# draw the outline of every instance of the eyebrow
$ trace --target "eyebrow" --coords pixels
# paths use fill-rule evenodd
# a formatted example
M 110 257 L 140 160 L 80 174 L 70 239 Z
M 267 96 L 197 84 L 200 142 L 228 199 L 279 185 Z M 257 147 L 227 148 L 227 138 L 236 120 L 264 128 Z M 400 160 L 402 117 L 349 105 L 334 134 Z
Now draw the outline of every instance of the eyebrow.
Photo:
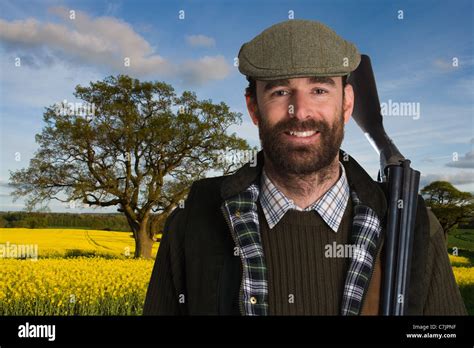
M 282 79 L 278 80 L 273 80 L 269 81 L 265 84 L 264 91 L 267 91 L 272 89 L 276 87 L 287 86 L 290 84 L 289 80 L 287 79 Z M 315 83 L 326 84 L 335 87 L 336 84 L 333 79 L 329 77 L 313 76 L 309 78 L 309 82 L 313 84 Z

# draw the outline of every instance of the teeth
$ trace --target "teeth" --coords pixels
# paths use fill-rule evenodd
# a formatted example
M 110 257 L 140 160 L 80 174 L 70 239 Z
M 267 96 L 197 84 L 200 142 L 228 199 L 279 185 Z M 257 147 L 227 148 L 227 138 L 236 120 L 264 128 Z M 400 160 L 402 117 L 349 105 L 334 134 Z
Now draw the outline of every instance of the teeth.
M 309 131 L 301 132 L 289 131 L 290 135 L 298 137 L 308 137 L 313 135 L 317 132 L 315 131 Z

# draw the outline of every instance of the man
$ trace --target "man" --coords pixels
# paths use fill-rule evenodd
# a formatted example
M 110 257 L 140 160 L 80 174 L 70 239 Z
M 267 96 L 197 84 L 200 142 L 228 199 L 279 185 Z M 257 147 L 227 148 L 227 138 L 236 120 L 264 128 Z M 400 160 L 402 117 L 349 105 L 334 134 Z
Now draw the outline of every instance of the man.
M 320 23 L 302 20 L 290 20 L 270 27 L 241 48 L 239 55 L 239 69 L 250 82 L 246 92 L 246 103 L 253 122 L 258 127 L 263 151 L 259 152 L 256 167 L 246 165 L 230 176 L 209 178 L 193 183 L 184 208 L 175 209 L 167 221 L 145 301 L 144 314 L 272 315 L 380 315 L 380 302 L 385 224 L 387 209 L 386 197 L 382 185 L 373 181 L 354 159 L 340 149 L 346 124 L 353 110 L 354 94 L 351 85 L 346 83 L 346 76 L 358 66 L 360 58 L 357 48 Z M 465 308 L 450 266 L 440 224 L 419 199 L 409 294 L 408 314 L 429 315 L 465 314 Z

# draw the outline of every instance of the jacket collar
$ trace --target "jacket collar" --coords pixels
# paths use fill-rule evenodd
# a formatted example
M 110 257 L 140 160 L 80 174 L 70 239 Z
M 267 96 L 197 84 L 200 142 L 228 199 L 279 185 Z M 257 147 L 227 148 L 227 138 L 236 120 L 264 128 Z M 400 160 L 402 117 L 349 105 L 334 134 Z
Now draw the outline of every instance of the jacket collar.
M 339 150 L 339 158 L 345 169 L 350 189 L 356 192 L 362 204 L 363 204 L 374 210 L 378 217 L 382 220 L 386 214 L 387 206 L 385 195 L 381 188 L 353 158 L 342 150 Z M 259 182 L 264 162 L 264 158 L 263 149 L 257 153 L 257 165 L 253 167 L 248 163 L 246 164 L 233 174 L 226 177 L 223 182 L 221 188 L 221 197 L 225 200 L 243 191 L 256 181 Z

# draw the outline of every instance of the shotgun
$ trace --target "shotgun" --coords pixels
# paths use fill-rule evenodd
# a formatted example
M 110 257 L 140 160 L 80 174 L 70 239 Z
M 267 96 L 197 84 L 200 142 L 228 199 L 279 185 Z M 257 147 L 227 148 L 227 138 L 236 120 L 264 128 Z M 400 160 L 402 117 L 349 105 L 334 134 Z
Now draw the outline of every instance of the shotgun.
M 388 206 L 386 231 L 385 262 L 382 289 L 382 315 L 406 315 L 406 306 L 408 302 L 408 293 L 415 221 L 416 215 L 420 173 L 410 167 L 410 161 L 403 156 L 387 134 L 384 128 L 379 99 L 370 59 L 367 55 L 362 55 L 360 65 L 349 76 L 348 81 L 353 87 L 355 96 L 353 117 L 379 155 L 380 165 L 378 180 L 385 183 L 388 190 Z

